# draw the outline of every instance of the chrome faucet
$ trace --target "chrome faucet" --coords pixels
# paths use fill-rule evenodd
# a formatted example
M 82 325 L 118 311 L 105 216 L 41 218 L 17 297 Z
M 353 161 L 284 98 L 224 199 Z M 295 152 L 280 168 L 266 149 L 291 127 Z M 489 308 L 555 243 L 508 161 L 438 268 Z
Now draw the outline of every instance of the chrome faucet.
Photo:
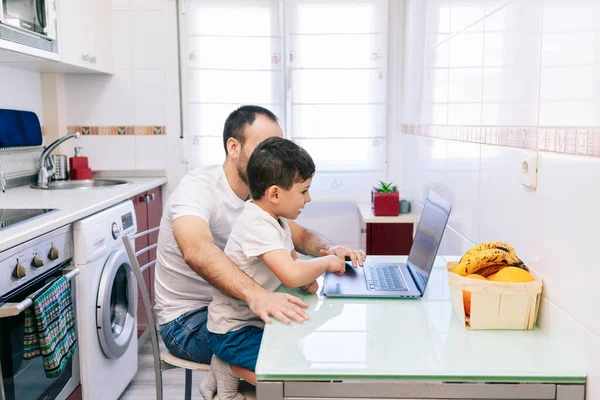
M 47 187 L 48 183 L 50 179 L 54 174 L 53 169 L 53 165 L 52 157 L 50 157 L 50 153 L 59 145 L 65 141 L 72 138 L 78 138 L 81 136 L 80 132 L 76 132 L 60 138 L 53 142 L 45 148 L 40 157 L 39 162 L 38 186 L 43 188 Z

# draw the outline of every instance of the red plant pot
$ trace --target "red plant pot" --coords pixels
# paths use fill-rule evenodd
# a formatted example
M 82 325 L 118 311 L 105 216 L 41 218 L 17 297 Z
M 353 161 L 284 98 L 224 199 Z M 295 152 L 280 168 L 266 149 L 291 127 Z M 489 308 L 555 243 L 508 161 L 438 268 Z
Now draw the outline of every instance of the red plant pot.
M 395 216 L 399 215 L 400 211 L 399 191 L 397 190 L 391 193 L 382 193 L 372 190 L 372 208 L 374 216 Z

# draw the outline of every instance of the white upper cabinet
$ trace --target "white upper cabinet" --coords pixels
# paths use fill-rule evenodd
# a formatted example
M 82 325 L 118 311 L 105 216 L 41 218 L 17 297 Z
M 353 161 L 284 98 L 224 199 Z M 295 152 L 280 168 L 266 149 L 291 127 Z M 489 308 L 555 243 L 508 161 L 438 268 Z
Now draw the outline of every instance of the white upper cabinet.
M 107 0 L 59 0 L 59 52 L 62 62 L 68 64 L 99 72 L 113 73 L 112 42 L 112 3 Z
M 16 19 L 8 12 L 19 13 L 25 19 L 22 25 L 28 22 L 27 17 L 36 21 L 30 14 L 37 14 L 26 7 L 0 7 L 0 65 L 45 72 L 104 73 L 113 73 L 112 36 L 112 0 L 42 0 L 46 5 L 49 30 L 47 37 L 30 33 L 22 26 L 15 28 L 8 23 Z M 17 0 L 0 0 L 0 5 L 13 4 L 22 4 Z M 33 6 L 29 6 L 33 11 Z

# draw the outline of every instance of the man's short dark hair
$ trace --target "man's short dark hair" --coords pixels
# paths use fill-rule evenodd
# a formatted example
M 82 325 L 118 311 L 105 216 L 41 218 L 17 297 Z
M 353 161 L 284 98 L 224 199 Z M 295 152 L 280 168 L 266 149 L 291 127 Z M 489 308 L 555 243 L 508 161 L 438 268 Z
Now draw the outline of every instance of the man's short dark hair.
M 279 137 L 270 137 L 259 144 L 253 152 L 248 162 L 247 169 L 248 182 L 252 199 L 259 200 L 263 197 L 268 188 L 275 185 L 287 190 L 291 189 L 295 183 L 303 182 L 312 177 L 315 172 L 315 165 L 310 155 L 301 147 L 290 140 Z
M 255 120 L 257 115 L 262 115 L 268 118 L 274 122 L 278 122 L 277 117 L 269 110 L 260 106 L 250 105 L 244 105 L 232 112 L 228 117 L 225 123 L 223 133 L 223 142 L 226 154 L 227 156 L 227 142 L 229 138 L 234 138 L 243 146 L 245 139 L 245 132 L 244 132 L 246 125 L 251 125 Z

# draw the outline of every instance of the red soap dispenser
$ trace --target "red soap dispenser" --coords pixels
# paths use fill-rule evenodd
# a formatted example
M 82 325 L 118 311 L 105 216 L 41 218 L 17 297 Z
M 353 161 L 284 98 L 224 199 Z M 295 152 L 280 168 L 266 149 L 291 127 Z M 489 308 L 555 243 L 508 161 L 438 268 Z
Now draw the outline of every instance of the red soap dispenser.
M 84 156 L 81 156 L 81 151 L 84 147 L 74 147 L 75 155 L 69 159 L 70 171 L 70 179 L 75 180 L 92 179 L 92 172 L 88 164 L 88 158 Z

